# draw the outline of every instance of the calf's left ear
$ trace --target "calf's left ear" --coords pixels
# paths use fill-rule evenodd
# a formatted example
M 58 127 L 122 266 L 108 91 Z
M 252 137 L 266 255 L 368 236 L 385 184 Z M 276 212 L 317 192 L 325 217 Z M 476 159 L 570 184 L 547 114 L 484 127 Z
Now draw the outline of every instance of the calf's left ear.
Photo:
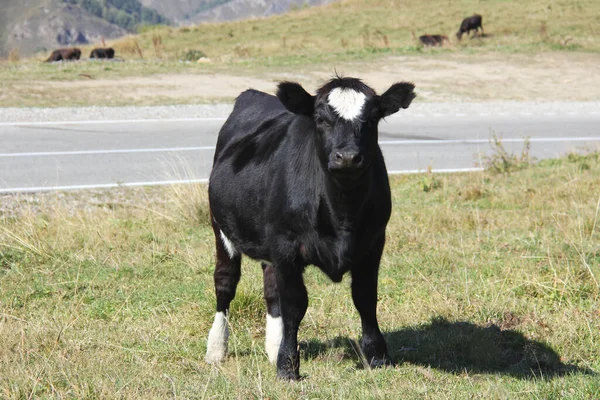
M 395 113 L 401 108 L 405 109 L 408 108 L 413 99 L 417 96 L 414 92 L 414 84 L 406 82 L 394 83 L 385 93 L 379 96 L 379 112 L 381 113 L 381 117 L 386 117 Z
M 314 112 L 315 96 L 310 95 L 301 85 L 295 82 L 282 82 L 278 85 L 278 89 L 276 94 L 279 99 L 286 108 L 288 110 L 296 114 L 308 116 L 313 116 Z

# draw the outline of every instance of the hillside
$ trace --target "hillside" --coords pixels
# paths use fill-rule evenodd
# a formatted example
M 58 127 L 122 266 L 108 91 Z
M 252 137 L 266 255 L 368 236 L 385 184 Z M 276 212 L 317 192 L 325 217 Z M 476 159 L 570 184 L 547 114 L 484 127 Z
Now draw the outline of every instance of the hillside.
M 140 0 L 143 5 L 156 10 L 177 24 L 190 24 L 191 18 L 202 12 L 231 1 L 232 0 L 178 0 L 174 1 L 154 0 Z
M 152 25 L 161 24 L 170 24 L 170 21 L 154 9 L 146 7 L 137 0 L 61 0 L 65 3 L 77 5 L 93 15 L 130 31 L 134 30 L 140 25 L 148 24 Z
M 164 17 L 154 10 L 144 7 L 136 0 L 9 0 L 7 4 L 2 6 L 0 14 L 0 26 L 4 27 L 0 33 L 0 56 L 5 56 L 13 49 L 19 49 L 20 55 L 25 56 L 40 52 L 46 52 L 56 47 L 76 45 L 98 42 L 103 38 L 108 39 L 116 38 L 133 31 L 138 24 L 148 23 L 152 24 L 161 23 L 167 23 L 168 19 Z
M 5 57 L 13 49 L 18 49 L 21 56 L 28 56 L 40 52 L 47 52 L 55 47 L 97 43 L 103 38 L 108 39 L 117 38 L 134 31 L 141 25 L 169 24 L 188 25 L 206 21 L 234 20 L 266 16 L 284 13 L 290 10 L 331 2 L 333 0 L 182 0 L 174 1 L 152 0 L 5 0 L 0 11 L 0 57 Z
M 162 0 L 139 0 L 146 6 L 154 9 L 178 24 L 185 25 L 193 24 L 206 21 L 216 21 L 237 20 L 250 18 L 263 17 L 287 12 L 294 9 L 329 3 L 334 0 L 185 0 L 171 1 L 167 2 Z
M 330 3 L 334 0 L 234 0 L 228 1 L 221 5 L 201 12 L 191 18 L 192 22 L 196 23 L 208 21 L 225 21 L 264 17 L 286 13 L 286 12 L 306 7 Z
M 57 47 L 97 42 L 104 38 L 108 39 L 120 37 L 128 31 L 107 21 L 92 15 L 77 5 L 64 3 L 60 0 L 23 0 L 19 1 L 12 1 L 2 10 L 7 22 L 0 38 L 0 56 L 4 56 L 13 49 L 17 48 L 21 56 L 49 50 Z

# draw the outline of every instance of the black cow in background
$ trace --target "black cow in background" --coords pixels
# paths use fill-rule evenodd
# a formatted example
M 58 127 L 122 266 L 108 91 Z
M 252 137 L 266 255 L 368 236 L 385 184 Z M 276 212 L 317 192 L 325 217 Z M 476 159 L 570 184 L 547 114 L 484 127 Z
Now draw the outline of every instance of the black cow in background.
M 463 34 L 466 33 L 469 35 L 471 30 L 475 30 L 475 33 L 477 33 L 479 28 L 481 28 L 481 32 L 483 35 L 482 19 L 482 15 L 474 14 L 473 16 L 465 18 L 462 22 L 460 27 L 456 35 L 459 40 L 461 39 Z
M 97 48 L 91 51 L 89 58 L 92 59 L 94 58 L 99 59 L 113 59 L 114 57 L 115 52 L 113 48 Z
M 303 281 L 303 270 L 309 265 L 317 265 L 333 282 L 340 282 L 345 273 L 350 272 L 352 296 L 362 322 L 362 350 L 370 366 L 381 366 L 391 362 L 376 316 L 378 275 L 379 265 L 385 241 L 385 229 L 391 213 L 391 197 L 386 167 L 378 142 L 378 124 L 381 119 L 409 106 L 415 96 L 412 83 L 396 83 L 380 96 L 358 79 L 337 77 L 318 89 L 316 96 L 310 95 L 298 83 L 279 83 L 277 97 L 253 90 L 244 91 L 236 100 L 234 109 L 219 133 L 209 185 L 209 201 L 213 228 L 216 239 L 216 266 L 214 274 L 216 297 L 216 314 L 208 339 L 205 361 L 218 364 L 227 353 L 229 307 L 241 275 L 240 266 L 242 253 L 261 262 L 267 311 L 266 334 L 266 350 L 269 360 L 276 363 L 278 378 L 299 379 L 298 329 L 308 307 L 307 291 Z
M 81 50 L 78 48 L 62 48 L 54 50 L 46 61 L 46 62 L 50 62 L 66 60 L 79 60 L 81 55 Z
M 446 42 L 448 42 L 448 38 L 447 36 L 439 35 L 431 35 L 428 34 L 424 35 L 420 35 L 419 40 L 423 45 L 428 46 L 441 46 Z

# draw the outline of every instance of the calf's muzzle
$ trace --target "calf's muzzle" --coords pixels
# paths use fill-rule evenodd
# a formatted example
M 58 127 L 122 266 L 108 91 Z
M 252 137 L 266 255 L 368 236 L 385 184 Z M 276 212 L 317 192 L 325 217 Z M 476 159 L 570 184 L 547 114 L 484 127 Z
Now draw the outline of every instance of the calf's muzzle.
M 330 170 L 348 170 L 359 169 L 363 167 L 364 163 L 364 157 L 359 151 L 355 150 L 340 150 L 334 152 L 330 159 L 329 166 Z

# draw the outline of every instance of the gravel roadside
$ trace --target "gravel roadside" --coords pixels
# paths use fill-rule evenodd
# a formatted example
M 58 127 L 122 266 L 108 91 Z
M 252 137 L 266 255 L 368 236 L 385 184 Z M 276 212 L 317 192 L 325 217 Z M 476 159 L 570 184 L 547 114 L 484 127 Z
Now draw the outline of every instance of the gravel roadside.
M 108 189 L 91 189 L 67 191 L 0 194 L 0 225 L 6 219 L 27 217 L 28 216 L 60 212 L 71 217 L 79 213 L 91 213 L 99 209 L 106 210 L 113 210 L 118 207 L 123 208 L 143 208 L 153 210 L 164 210 L 166 204 L 171 200 L 168 192 L 168 188 L 160 186 L 151 186 L 147 187 L 120 187 Z
M 232 104 L 204 104 L 202 105 L 145 106 L 141 107 L 85 107 L 69 108 L 65 107 L 53 108 L 0 108 L 0 123 L 34 122 L 88 121 L 123 120 L 170 119 L 193 118 L 205 118 L 209 117 L 224 118 L 232 111 Z
M 90 107 L 68 108 L 0 108 L 0 124 L 35 122 L 91 121 L 160 119 L 164 120 L 190 118 L 226 118 L 232 110 L 232 104 L 220 104 L 129 107 Z M 467 103 L 433 102 L 420 102 L 416 100 L 408 110 L 402 113 L 402 117 L 430 115 L 503 115 L 511 114 L 520 115 L 570 115 L 583 114 L 600 115 L 600 101 L 576 102 L 521 102 L 515 101 Z

